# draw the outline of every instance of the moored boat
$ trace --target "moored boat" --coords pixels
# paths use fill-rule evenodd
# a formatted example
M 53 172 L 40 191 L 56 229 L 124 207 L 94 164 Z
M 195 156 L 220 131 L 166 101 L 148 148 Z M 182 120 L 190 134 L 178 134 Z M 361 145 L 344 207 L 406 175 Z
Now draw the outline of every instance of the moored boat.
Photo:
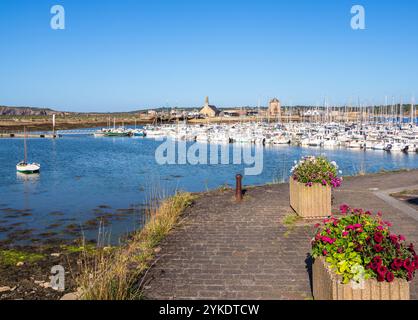
M 26 132 L 26 128 L 24 128 L 24 160 L 20 162 L 16 165 L 16 169 L 18 173 L 28 174 L 39 173 L 41 165 L 37 163 L 28 163 L 27 160 L 27 153 Z

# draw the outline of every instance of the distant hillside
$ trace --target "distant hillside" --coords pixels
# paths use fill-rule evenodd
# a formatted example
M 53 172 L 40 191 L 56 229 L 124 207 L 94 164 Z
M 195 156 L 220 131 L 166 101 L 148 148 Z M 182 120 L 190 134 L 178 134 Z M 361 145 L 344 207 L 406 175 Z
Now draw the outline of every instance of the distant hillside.
M 47 108 L 24 107 L 14 107 L 0 106 L 0 116 L 2 115 L 17 116 L 46 116 L 54 114 L 58 115 L 62 115 L 69 114 L 68 112 L 55 111 L 51 109 Z

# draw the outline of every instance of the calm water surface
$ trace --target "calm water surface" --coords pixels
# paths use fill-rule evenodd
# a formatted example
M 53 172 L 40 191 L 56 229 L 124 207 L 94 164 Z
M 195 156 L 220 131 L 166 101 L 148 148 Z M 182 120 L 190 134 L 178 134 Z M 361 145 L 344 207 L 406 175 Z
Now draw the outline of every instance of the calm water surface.
M 117 243 L 122 235 L 141 226 L 144 204 L 156 193 L 167 196 L 178 190 L 197 192 L 215 188 L 226 184 L 233 185 L 235 173 L 243 173 L 244 165 L 157 165 L 155 158 L 155 149 L 162 143 L 152 139 L 142 138 L 97 138 L 85 135 L 65 136 L 57 140 L 43 139 L 28 139 L 29 161 L 39 162 L 42 166 L 40 175 L 23 176 L 16 173 L 15 166 L 23 157 L 23 139 L 0 139 L 0 241 L 12 244 L 24 244 L 75 238 L 83 235 L 89 239 L 97 239 L 100 222 L 103 223 L 105 232 L 113 244 Z M 244 176 L 244 183 L 250 185 L 285 181 L 294 162 L 304 155 L 325 155 L 339 164 L 344 175 L 352 175 L 360 171 L 373 172 L 403 168 L 418 168 L 418 158 L 417 154 L 388 153 L 381 151 L 367 151 L 340 149 L 323 149 L 281 146 L 264 148 L 264 170 L 260 176 Z

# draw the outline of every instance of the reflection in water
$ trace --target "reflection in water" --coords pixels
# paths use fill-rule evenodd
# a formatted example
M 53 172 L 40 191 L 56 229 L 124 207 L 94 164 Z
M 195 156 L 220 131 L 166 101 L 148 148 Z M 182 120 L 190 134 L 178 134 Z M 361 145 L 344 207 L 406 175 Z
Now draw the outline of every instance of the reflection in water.
M 39 180 L 40 177 L 40 173 L 29 174 L 25 174 L 20 172 L 16 172 L 16 176 L 18 181 L 30 182 L 35 183 Z

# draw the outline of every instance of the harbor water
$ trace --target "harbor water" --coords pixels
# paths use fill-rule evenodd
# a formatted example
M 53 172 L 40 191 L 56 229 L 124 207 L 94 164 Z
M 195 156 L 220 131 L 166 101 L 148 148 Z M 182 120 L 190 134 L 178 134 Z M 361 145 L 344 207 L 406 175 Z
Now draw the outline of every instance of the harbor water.
M 236 173 L 244 173 L 245 164 L 199 165 L 184 164 L 160 165 L 156 161 L 155 152 L 161 142 L 153 139 L 137 137 L 96 138 L 90 135 L 64 136 L 58 139 L 28 139 L 28 160 L 41 163 L 41 173 L 37 175 L 21 175 L 17 173 L 15 166 L 23 157 L 23 139 L 0 139 L 0 241 L 9 245 L 26 244 L 33 244 L 73 239 L 82 236 L 90 240 L 97 240 L 99 232 L 104 233 L 111 243 L 116 244 L 127 233 L 141 227 L 143 221 L 144 209 L 151 198 L 168 196 L 179 190 L 195 192 L 204 191 L 228 185 L 232 188 Z M 407 168 L 418 168 L 418 157 L 416 153 L 389 152 L 373 150 L 353 150 L 341 148 L 330 149 L 318 148 L 306 148 L 285 145 L 263 147 L 263 169 L 260 175 L 244 177 L 244 185 L 255 185 L 284 182 L 288 179 L 290 170 L 295 161 L 306 155 L 324 155 L 337 162 L 343 175 L 354 175 L 362 172 L 366 173 Z M 232 144 L 227 147 L 232 151 Z M 255 148 L 249 144 L 248 148 Z

